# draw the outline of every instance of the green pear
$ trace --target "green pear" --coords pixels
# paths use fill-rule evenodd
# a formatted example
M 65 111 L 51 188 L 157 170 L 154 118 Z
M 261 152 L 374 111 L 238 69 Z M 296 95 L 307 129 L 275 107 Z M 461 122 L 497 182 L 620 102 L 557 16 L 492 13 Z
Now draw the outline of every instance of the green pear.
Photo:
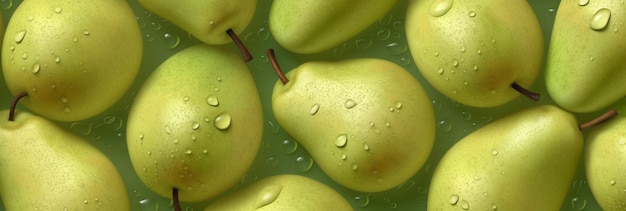
M 537 18 L 526 0 L 513 0 L 507 1 L 495 0 L 460 1 L 446 0 L 411 0 L 406 17 L 406 34 L 410 51 L 420 72 L 433 87 L 446 96 L 460 103 L 475 107 L 495 107 L 511 101 L 522 93 L 538 101 L 538 94 L 531 93 L 524 88 L 533 84 L 543 67 L 544 61 L 544 44 L 543 35 Z
M 419 170 L 429 156 L 433 146 L 435 134 L 434 112 L 429 98 L 416 78 L 400 66 L 385 60 L 373 58 L 365 58 L 331 62 L 315 61 L 302 64 L 285 75 L 289 82 L 277 81 L 272 94 L 272 108 L 277 121 L 287 133 L 297 140 L 311 155 L 322 170 L 333 180 L 343 186 L 354 190 L 366 192 L 375 192 L 387 190 L 396 186 L 407 180 Z
M 303 54 L 309 54 L 318 53 L 335 47 L 355 36 L 384 16 L 396 4 L 397 0 L 301 0 L 297 1 L 287 0 L 274 0 L 269 11 L 269 27 L 272 34 L 276 41 L 284 48 L 292 52 Z
M 218 199 L 207 207 L 204 211 L 217 210 L 246 211 L 250 210 L 269 211 L 317 210 L 332 210 L 341 211 L 354 210 L 348 202 L 338 192 L 324 184 L 310 178 L 303 176 L 286 174 L 284 175 L 277 175 L 262 179 L 242 189 Z
M 626 117 L 618 117 L 590 129 L 586 140 L 585 153 L 585 166 L 587 181 L 594 196 L 599 205 L 605 210 L 626 210 L 626 204 Z
M 29 95 L 20 102 L 33 112 L 50 119 L 61 121 L 78 121 L 97 115 L 110 107 L 122 97 L 133 83 L 142 61 L 143 45 L 141 34 L 133 12 L 127 2 L 122 0 L 81 1 L 71 0 L 31 0 L 20 3 L 8 23 L 2 46 L 2 64 L 5 81 L 11 92 L 15 95 L 25 92 Z
M 626 8 L 622 2 L 611 0 L 596 0 L 592 1 L 561 1 L 555 19 L 547 59 L 548 57 L 545 73 L 546 88 L 548 93 L 558 105 L 570 111 L 583 113 L 596 111 L 612 104 L 626 96 L 626 65 L 623 61 L 623 57 L 626 53 L 626 35 L 622 34 L 625 30 L 621 28 L 626 20 Z
M 137 94 L 129 112 L 127 128 L 127 144 L 132 164 L 137 174 L 144 184 L 155 192 L 163 196 L 172 197 L 172 189 L 177 187 L 181 201 L 203 201 L 222 193 L 238 182 L 252 164 L 262 140 L 263 117 L 259 95 L 254 81 L 246 65 L 237 55 L 224 46 L 211 46 L 203 44 L 184 49 L 163 62 L 149 77 L 144 83 Z
M 244 55 L 244 60 L 249 62 L 252 58 L 236 35 L 242 32 L 247 27 L 254 15 L 256 8 L 257 0 L 240 0 L 236 1 L 228 0 L 195 0 L 183 1 L 161 0 L 138 0 L 140 4 L 148 10 L 172 22 L 198 39 L 206 44 L 217 45 L 225 44 L 234 40 L 241 50 Z
M 0 193 L 5 210 L 130 210 L 130 204 L 126 188 L 119 173 L 111 161 L 95 147 L 84 140 L 68 132 L 46 119 L 26 112 L 16 111 L 14 121 L 7 121 L 9 114 L 8 110 L 0 111 L 0 119 L 4 122 L 0 123 L 0 166 L 2 170 L 0 174 Z
M 466 136 L 446 152 L 436 168 L 431 181 L 428 202 L 428 210 L 559 210 L 573 181 L 583 148 L 583 136 L 573 115 L 552 105 L 546 105 L 531 108 L 511 114 L 487 125 Z

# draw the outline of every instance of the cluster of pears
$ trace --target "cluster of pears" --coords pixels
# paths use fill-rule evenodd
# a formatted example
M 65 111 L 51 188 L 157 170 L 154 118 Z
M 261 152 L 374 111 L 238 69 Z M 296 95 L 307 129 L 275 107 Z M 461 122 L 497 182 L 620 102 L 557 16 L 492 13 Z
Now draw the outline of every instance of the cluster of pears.
M 33 0 L 20 3 L 8 22 L 2 46 L 2 59 L 3 75 L 8 87 L 15 97 L 9 110 L 0 111 L 0 165 L 2 169 L 0 176 L 0 191 L 4 208 L 10 210 L 131 210 L 128 193 L 119 172 L 107 156 L 83 139 L 62 129 L 50 120 L 63 121 L 79 121 L 95 116 L 112 106 L 124 95 L 134 80 L 139 68 L 143 49 L 140 31 L 131 8 L 126 1 L 58 1 Z M 37 115 L 15 109 L 18 101 Z

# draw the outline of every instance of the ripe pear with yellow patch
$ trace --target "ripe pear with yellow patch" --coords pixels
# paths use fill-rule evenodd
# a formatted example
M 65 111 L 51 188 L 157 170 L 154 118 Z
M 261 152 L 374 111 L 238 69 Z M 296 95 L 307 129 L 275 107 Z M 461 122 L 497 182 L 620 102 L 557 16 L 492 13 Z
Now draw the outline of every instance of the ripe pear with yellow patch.
M 236 53 L 226 46 L 214 46 L 202 44 L 182 50 L 175 54 L 160 65 L 148 78 L 139 90 L 129 112 L 127 128 L 127 144 L 132 164 L 137 174 L 144 184 L 156 193 L 166 197 L 174 197 L 173 190 L 177 188 L 180 201 L 196 202 L 209 199 L 227 190 L 238 182 L 252 164 L 261 143 L 263 124 L 263 115 L 258 91 L 249 69 Z
M 313 210 L 332 210 L 343 211 L 354 210 L 344 197 L 330 187 L 313 179 L 299 175 L 278 175 L 265 178 L 233 193 L 231 193 L 211 203 L 204 211 L 217 210 L 246 211 L 250 210 L 269 211 Z
M 8 121 L 10 115 L 8 110 L 0 111 L 0 165 L 2 169 L 0 173 L 0 194 L 4 208 L 8 210 L 130 210 L 130 204 L 125 184 L 113 163 L 101 152 L 95 147 L 83 139 L 64 130 L 47 119 L 22 111 L 16 111 L 13 121 Z
M 9 89 L 13 95 L 26 91 L 28 96 L 20 101 L 25 107 L 41 116 L 58 121 L 80 121 L 101 113 L 112 106 L 125 94 L 134 81 L 142 61 L 143 45 L 142 36 L 134 14 L 126 0 L 109 0 L 87 1 L 65 0 L 52 1 L 44 0 L 28 0 L 20 3 L 8 22 L 2 48 L 2 63 L 4 78 Z
M 419 170 L 429 156 L 434 143 L 435 131 L 434 113 L 430 99 L 416 78 L 397 64 L 382 59 L 372 58 L 362 58 L 330 62 L 313 61 L 302 64 L 284 75 L 279 71 L 280 80 L 275 84 L 272 96 L 272 109 L 279 124 L 308 151 L 322 170 L 332 179 L 344 187 L 363 192 L 377 192 L 387 190 L 396 186 L 407 180 Z
M 586 113 L 597 111 L 612 104 L 626 96 L 626 64 L 621 56 L 626 54 L 626 28 L 623 27 L 626 20 L 626 7 L 622 1 L 608 0 L 594 0 L 590 1 L 560 1 L 553 27 L 552 35 L 548 52 L 545 74 L 545 80 L 547 92 L 558 105 L 573 112 Z
M 539 101 L 539 95 L 528 90 L 544 67 L 544 39 L 537 17 L 526 0 L 512 0 L 508 1 L 494 0 L 460 1 L 444 0 L 411 0 L 406 17 L 406 34 L 410 51 L 421 74 L 433 87 L 446 96 L 460 103 L 475 107 L 492 107 L 499 106 L 511 101 L 522 94 Z

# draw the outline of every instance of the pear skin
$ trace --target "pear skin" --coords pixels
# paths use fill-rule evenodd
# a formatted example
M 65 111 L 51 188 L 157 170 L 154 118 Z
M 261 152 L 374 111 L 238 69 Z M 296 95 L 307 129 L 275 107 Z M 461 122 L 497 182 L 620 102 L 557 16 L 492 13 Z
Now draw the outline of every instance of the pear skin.
M 0 114 L 0 143 L 0 193 L 5 210 L 131 210 L 127 191 L 120 175 L 111 161 L 100 151 L 86 141 L 64 130 L 50 121 L 26 112 L 16 111 L 15 121 L 8 121 L 9 111 L 4 109 Z
M 257 0 L 190 0 L 184 1 L 158 0 L 138 0 L 140 4 L 148 10 L 170 21 L 189 33 L 206 44 L 217 45 L 225 44 L 232 41 L 226 32 L 230 29 L 237 34 L 243 32 L 250 22 L 254 15 L 256 8 Z
M 160 65 L 143 84 L 136 96 L 129 113 L 127 128 L 127 144 L 132 164 L 137 174 L 144 184 L 156 193 L 171 198 L 173 189 L 177 187 L 180 201 L 196 202 L 209 199 L 227 190 L 238 182 L 252 164 L 261 142 L 263 125 L 263 115 L 258 91 L 248 68 L 238 55 L 225 46 L 213 46 L 202 44 L 185 49 L 175 54 Z
M 133 12 L 127 2 L 122 0 L 92 1 L 60 0 L 56 1 L 40 0 L 29 0 L 19 4 L 8 23 L 2 46 L 2 64 L 4 77 L 9 90 L 15 95 L 26 90 L 29 96 L 19 101 L 31 111 L 46 118 L 59 121 L 77 121 L 86 119 L 101 113 L 115 104 L 128 90 L 134 81 L 142 61 L 143 47 L 142 35 Z
M 527 89 L 533 84 L 544 65 L 544 38 L 537 18 L 526 0 L 513 0 L 509 1 L 493 0 L 463 1 L 441 0 L 411 0 L 406 17 L 406 35 L 411 53 L 420 72 L 431 85 L 444 95 L 460 103 L 475 107 L 495 107 L 509 102 L 521 94 L 511 87 L 515 84 Z
M 578 4 L 583 1 L 561 1 L 555 19 L 547 59 L 545 74 L 545 80 L 547 92 L 558 105 L 572 112 L 585 113 L 599 110 L 612 104 L 626 96 L 626 64 L 621 56 L 626 54 L 626 39 L 625 30 L 621 28 L 626 20 L 626 8 L 622 1 L 606 0 L 594 0 L 582 5 Z
M 267 211 L 317 210 L 328 210 L 343 211 L 354 210 L 344 197 L 333 189 L 324 184 L 310 178 L 304 176 L 287 174 L 272 176 L 261 180 L 242 189 L 218 199 L 210 204 L 204 211 L 217 210 L 246 211 L 250 210 Z
M 590 128 L 586 141 L 585 152 L 585 169 L 587 181 L 595 199 L 603 210 L 611 211 L 626 210 L 626 117 L 616 117 L 603 124 Z
M 576 118 L 568 112 L 551 105 L 530 108 L 499 119 L 475 131 L 462 139 L 446 152 L 436 168 L 431 181 L 428 202 L 428 210 L 559 210 L 567 194 L 576 172 L 583 151 L 583 136 L 579 129 Z
M 332 179 L 344 187 L 363 192 L 375 192 L 387 190 L 400 184 L 415 174 L 422 166 L 429 156 L 433 146 L 435 134 L 435 120 L 431 101 L 415 77 L 398 65 L 382 59 L 365 58 L 332 62 L 307 62 L 285 74 L 289 81 L 284 85 L 280 80 L 275 85 L 272 97 L 272 108 L 277 121 L 285 131 L 299 142 L 311 155 L 322 170 Z
M 384 16 L 396 4 L 397 0 L 342 0 L 338 1 L 334 0 L 273 0 L 269 14 L 269 27 L 271 32 L 277 43 L 286 49 L 292 52 L 302 54 L 310 54 L 319 53 L 337 46 L 355 36 Z

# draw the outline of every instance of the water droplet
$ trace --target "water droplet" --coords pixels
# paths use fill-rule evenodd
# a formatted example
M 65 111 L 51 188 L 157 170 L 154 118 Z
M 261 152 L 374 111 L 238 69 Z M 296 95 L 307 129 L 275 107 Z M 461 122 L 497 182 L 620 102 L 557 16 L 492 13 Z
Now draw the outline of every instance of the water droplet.
M 390 38 L 391 36 L 391 31 L 388 29 L 382 29 L 377 32 L 378 39 L 379 38 L 381 40 L 386 40 Z
M 303 156 L 298 156 L 295 161 L 296 168 L 301 172 L 307 172 L 312 168 L 313 164 L 313 159 L 305 155 L 301 155 Z
M 177 138 L 173 140 L 174 145 L 175 144 L 177 144 L 181 141 Z
M 359 39 L 355 41 L 355 45 L 358 50 L 364 51 L 368 49 L 372 46 L 373 42 L 371 39 Z
M 408 48 L 406 44 L 397 42 L 392 42 L 394 43 L 387 44 L 386 47 L 387 51 L 393 55 L 400 55 L 406 52 Z
M 452 205 L 456 205 L 458 203 L 459 197 L 457 194 L 453 194 L 453 196 L 452 194 L 449 200 L 449 203 Z
M 184 96 L 183 99 L 184 102 L 188 102 L 190 99 L 190 97 L 188 96 Z
M 616 184 L 616 180 L 615 179 L 611 179 L 609 182 L 610 185 L 615 185 Z
M 461 46 L 460 51 L 461 52 L 466 52 L 466 47 L 465 46 Z
M 202 152 L 204 154 L 208 154 L 208 149 L 203 149 Z
M 597 11 L 596 12 L 591 19 L 590 28 L 597 31 L 605 29 L 608 24 L 609 21 L 611 16 L 611 10 L 606 8 L 602 8 Z
M 458 60 L 454 59 L 452 62 L 452 65 L 455 67 L 457 67 L 459 64 Z
M 310 110 L 310 115 L 314 115 L 319 111 L 320 105 L 316 103 L 316 104 L 313 105 Z
M 167 134 L 171 134 L 172 132 L 170 127 L 168 126 L 167 125 L 164 129 Z
M 298 143 L 290 140 L 284 140 L 281 145 L 281 150 L 285 153 L 290 154 L 296 151 L 298 147 Z
M 369 205 L 370 200 L 369 197 L 360 196 L 356 196 L 355 198 L 354 196 L 354 200 L 359 207 L 363 208 Z
M 453 0 L 440 0 L 433 2 L 433 3 L 430 8 L 430 15 L 434 17 L 440 17 L 444 15 L 451 9 L 454 2 Z
M 494 149 L 494 150 L 491 151 L 491 155 L 495 156 L 498 155 L 499 152 L 498 151 Z
M 271 156 L 266 159 L 266 164 L 269 166 L 274 167 L 278 166 L 279 162 L 279 159 L 278 158 L 274 156 Z
M 65 104 L 65 103 L 69 102 L 68 101 L 67 97 L 63 96 L 61 96 L 60 101 Z
M 497 210 L 498 209 L 496 204 L 492 204 L 491 209 L 493 210 Z
M 216 117 L 214 121 L 214 125 L 217 129 L 224 130 L 229 128 L 231 124 L 231 116 L 227 113 L 221 113 Z
M 476 17 L 476 12 L 475 11 L 471 11 L 468 13 L 469 17 L 474 18 L 472 17 Z
M 589 2 L 589 0 L 578 0 L 578 5 L 581 6 L 586 6 Z
M 451 131 L 451 125 L 450 121 L 444 120 L 440 120 L 442 121 L 437 122 L 437 127 L 443 130 L 443 131 L 447 132 Z
M 187 149 L 185 152 L 186 155 L 191 155 L 192 154 L 192 150 L 191 149 Z
M 346 154 L 342 154 L 341 157 L 342 160 L 346 160 L 347 159 L 347 155 Z
M 71 112 L 71 108 L 67 106 L 66 105 L 63 109 L 64 112 L 67 113 Z
M 344 106 L 348 109 L 350 109 L 354 107 L 355 105 L 356 107 L 356 102 L 354 100 L 350 99 L 349 98 L 346 102 L 345 100 Z
M 465 210 L 468 210 L 470 207 L 468 202 L 464 200 L 462 200 L 461 203 L 461 208 Z
M 207 104 L 211 106 L 215 106 L 214 107 L 219 105 L 219 99 L 218 101 L 217 97 L 213 96 L 209 96 L 207 99 Z
M 277 199 L 282 190 L 283 186 L 275 184 L 271 184 L 262 188 L 259 192 L 256 199 L 255 205 L 256 209 L 258 209 L 272 203 L 273 202 Z
M 440 53 L 437 51 L 434 53 L 435 58 L 436 57 L 438 57 Z
M 32 22 L 34 20 L 34 16 L 30 15 L 27 17 L 27 21 Z
M 195 130 L 199 129 L 200 125 L 198 122 L 193 122 L 192 125 L 192 129 Z
M 27 31 L 26 30 L 22 30 L 18 32 L 15 36 L 15 42 L 17 43 L 21 43 L 25 37 Z
M 369 151 L 370 147 L 366 142 L 363 142 L 363 148 L 365 151 Z
M 64 10 L 60 7 L 56 7 L 54 10 L 55 13 L 59 14 Z
M 164 38 L 166 42 L 169 49 L 173 49 L 177 47 L 180 43 L 180 37 L 176 35 L 173 35 L 169 33 L 165 33 L 164 36 Z
M 89 31 L 85 29 L 85 30 L 82 31 L 83 35 L 87 35 L 85 36 L 90 35 L 90 32 Z
M 623 138 L 618 140 L 618 144 L 621 146 L 625 146 L 626 144 L 626 139 Z
M 586 199 L 577 197 L 573 197 L 571 200 L 571 206 L 576 210 L 584 210 L 586 206 L 587 202 Z
M 340 147 L 344 147 L 347 143 L 347 140 L 348 138 L 346 134 L 342 134 L 340 135 L 336 138 L 335 143 L 336 146 L 342 148 Z
M 22 55 L 22 59 L 27 59 L 28 58 L 28 54 L 27 53 L 23 53 Z
M 32 68 L 32 73 L 35 74 L 39 73 L 40 69 L 40 65 L 37 63 L 35 63 Z
M 478 70 L 478 66 L 476 65 L 474 65 L 473 68 L 474 71 L 477 71 Z
M 440 67 L 438 71 L 438 72 L 441 76 L 444 72 L 445 71 L 443 67 Z
M 57 58 L 56 56 L 54 61 L 56 62 L 54 63 L 59 63 L 61 59 L 59 59 L 61 58 L 57 56 Z
M 355 163 L 353 163 L 351 167 L 352 170 L 354 171 L 358 170 L 358 165 Z
M 402 107 L 402 103 L 400 102 L 396 102 L 396 108 L 401 109 Z

